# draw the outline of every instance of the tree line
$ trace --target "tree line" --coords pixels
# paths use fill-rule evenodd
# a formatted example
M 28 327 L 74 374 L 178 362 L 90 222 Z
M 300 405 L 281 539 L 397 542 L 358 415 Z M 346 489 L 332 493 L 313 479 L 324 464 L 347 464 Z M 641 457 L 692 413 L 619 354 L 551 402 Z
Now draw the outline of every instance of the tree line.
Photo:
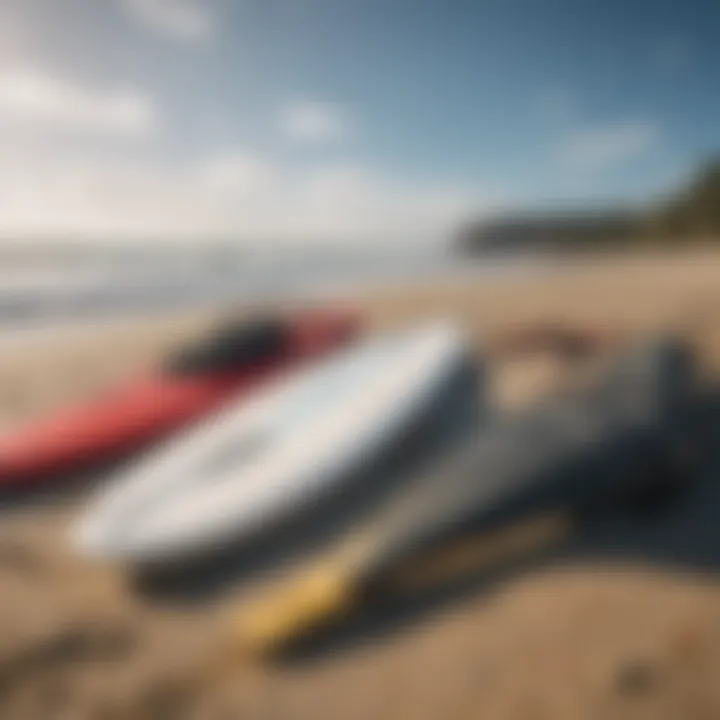
M 456 244 L 462 252 L 532 249 L 565 250 L 639 244 L 675 244 L 698 241 L 717 241 L 720 237 L 720 156 L 711 160 L 698 169 L 686 186 L 674 193 L 641 209 L 613 208 L 598 210 L 549 211 L 542 213 L 515 213 L 480 222 L 472 222 L 461 229 L 456 238 Z

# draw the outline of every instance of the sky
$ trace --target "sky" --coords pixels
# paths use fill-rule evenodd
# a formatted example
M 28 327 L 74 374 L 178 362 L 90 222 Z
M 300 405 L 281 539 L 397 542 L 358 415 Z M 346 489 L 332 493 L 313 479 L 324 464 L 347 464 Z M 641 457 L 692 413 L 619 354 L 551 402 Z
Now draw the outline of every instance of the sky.
M 508 209 L 641 201 L 672 189 L 720 146 L 720 42 L 720 2 L 712 0 L 193 0 L 4 0 L 0 6 L 0 239 L 90 238 L 99 241 L 211 241 L 224 238 L 246 243 L 430 241 L 445 237 L 463 221 Z

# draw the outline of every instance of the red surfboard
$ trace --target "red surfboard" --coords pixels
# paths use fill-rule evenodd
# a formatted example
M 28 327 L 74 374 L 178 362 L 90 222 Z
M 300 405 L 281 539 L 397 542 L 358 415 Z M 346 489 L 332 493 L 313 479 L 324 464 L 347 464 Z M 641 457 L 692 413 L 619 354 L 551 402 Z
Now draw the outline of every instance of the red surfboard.
M 89 402 L 59 410 L 11 433 L 0 441 L 0 489 L 15 490 L 38 486 L 54 478 L 86 470 L 118 459 L 168 435 L 188 423 L 219 408 L 225 402 L 251 392 L 266 382 L 301 363 L 322 356 L 350 341 L 359 331 L 359 320 L 349 313 L 311 311 L 286 318 L 267 318 L 223 327 L 207 338 L 174 354 L 153 372 Z

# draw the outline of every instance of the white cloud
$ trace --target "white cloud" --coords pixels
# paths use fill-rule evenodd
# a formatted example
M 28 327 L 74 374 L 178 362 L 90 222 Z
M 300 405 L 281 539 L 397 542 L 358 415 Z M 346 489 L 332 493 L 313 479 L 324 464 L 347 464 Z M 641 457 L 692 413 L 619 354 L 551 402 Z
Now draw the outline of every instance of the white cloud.
M 2 3 L 0 6 L 0 58 L 4 61 L 16 58 L 21 56 L 28 51 L 28 46 L 33 44 L 30 41 L 30 29 L 20 22 L 20 19 L 12 7 Z
M 308 101 L 288 103 L 281 111 L 279 120 L 281 130 L 290 138 L 299 142 L 316 143 L 324 143 L 340 140 L 349 133 L 349 124 L 346 116 L 339 105 L 330 102 Z
M 183 42 L 193 43 L 202 42 L 212 35 L 215 28 L 215 22 L 208 6 L 208 0 L 120 0 L 122 8 L 135 20 L 150 31 L 164 35 Z
M 199 164 L 197 178 L 198 182 L 203 186 L 216 193 L 226 193 L 238 198 L 266 191 L 278 182 L 278 169 L 269 159 L 247 152 L 236 152 L 218 157 L 211 158 Z
M 471 189 L 456 186 L 403 184 L 389 180 L 381 171 L 355 164 L 331 164 L 317 168 L 301 178 L 290 198 L 292 213 L 291 226 L 286 229 L 291 232 L 295 229 L 301 236 L 329 240 L 340 238 L 349 241 L 385 241 L 399 238 L 424 240 L 443 237 L 457 230 L 459 224 L 484 209 L 487 199 Z
M 560 143 L 556 150 L 558 158 L 566 164 L 585 170 L 600 170 L 625 163 L 649 152 L 659 145 L 662 133 L 655 123 L 644 121 L 635 121 L 584 128 L 574 131 Z
M 0 121 L 7 123 L 32 123 L 53 130 L 72 128 L 84 131 L 122 135 L 141 135 L 150 131 L 156 120 L 154 108 L 150 100 L 136 90 L 102 91 L 86 87 L 64 78 L 57 77 L 29 68 L 11 67 L 0 71 Z
M 0 194 L 0 236 L 82 236 L 123 238 L 196 239 L 231 237 L 252 242 L 328 241 L 333 242 L 388 242 L 398 239 L 429 240 L 446 237 L 463 221 L 487 207 L 488 198 L 474 189 L 436 184 L 406 185 L 390 181 L 382 172 L 356 164 L 330 164 L 303 171 L 252 153 L 240 151 L 178 167 L 123 153 L 78 157 L 38 155 L 32 163 L 8 153 L 0 163 L 0 185 L 9 189 Z

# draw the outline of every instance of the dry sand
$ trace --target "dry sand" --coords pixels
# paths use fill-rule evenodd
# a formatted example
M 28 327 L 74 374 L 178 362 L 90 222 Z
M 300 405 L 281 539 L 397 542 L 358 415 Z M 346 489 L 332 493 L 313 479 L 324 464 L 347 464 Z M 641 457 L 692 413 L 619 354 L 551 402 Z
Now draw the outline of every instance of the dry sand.
M 625 529 L 612 552 L 576 553 L 571 561 L 518 568 L 482 590 L 437 607 L 406 625 L 291 666 L 267 666 L 246 658 L 217 658 L 222 639 L 219 622 L 232 594 L 187 605 L 164 601 L 149 602 L 130 590 L 119 571 L 82 562 L 65 548 L 65 527 L 74 507 L 45 507 L 4 518 L 0 532 L 0 718 L 256 718 L 320 720 L 346 718 L 536 720 L 547 718 L 720 718 L 720 585 L 714 575 L 713 548 L 720 545 L 709 488 L 656 525 Z M 373 326 L 387 327 L 430 315 L 458 315 L 475 334 L 479 346 L 513 327 L 559 319 L 615 334 L 632 336 L 667 327 L 689 334 L 713 369 L 720 357 L 720 254 L 705 251 L 672 256 L 642 255 L 567 262 L 542 275 L 482 285 L 469 281 L 375 291 L 355 300 Z M 57 340 L 25 357 L 6 356 L 0 365 L 0 416 L 9 424 L 40 413 L 52 405 L 88 395 L 147 364 L 180 339 L 201 331 L 213 318 L 201 314 L 144 321 L 68 347 Z M 497 399 L 505 405 L 523 404 L 542 393 L 566 372 L 556 362 L 542 360 L 499 363 L 495 369 Z M 663 548 L 688 535 L 688 521 L 696 532 L 680 563 L 675 552 L 655 553 L 653 562 L 638 560 L 647 538 L 661 537 Z M 695 503 L 705 512 L 693 521 L 686 506 Z

